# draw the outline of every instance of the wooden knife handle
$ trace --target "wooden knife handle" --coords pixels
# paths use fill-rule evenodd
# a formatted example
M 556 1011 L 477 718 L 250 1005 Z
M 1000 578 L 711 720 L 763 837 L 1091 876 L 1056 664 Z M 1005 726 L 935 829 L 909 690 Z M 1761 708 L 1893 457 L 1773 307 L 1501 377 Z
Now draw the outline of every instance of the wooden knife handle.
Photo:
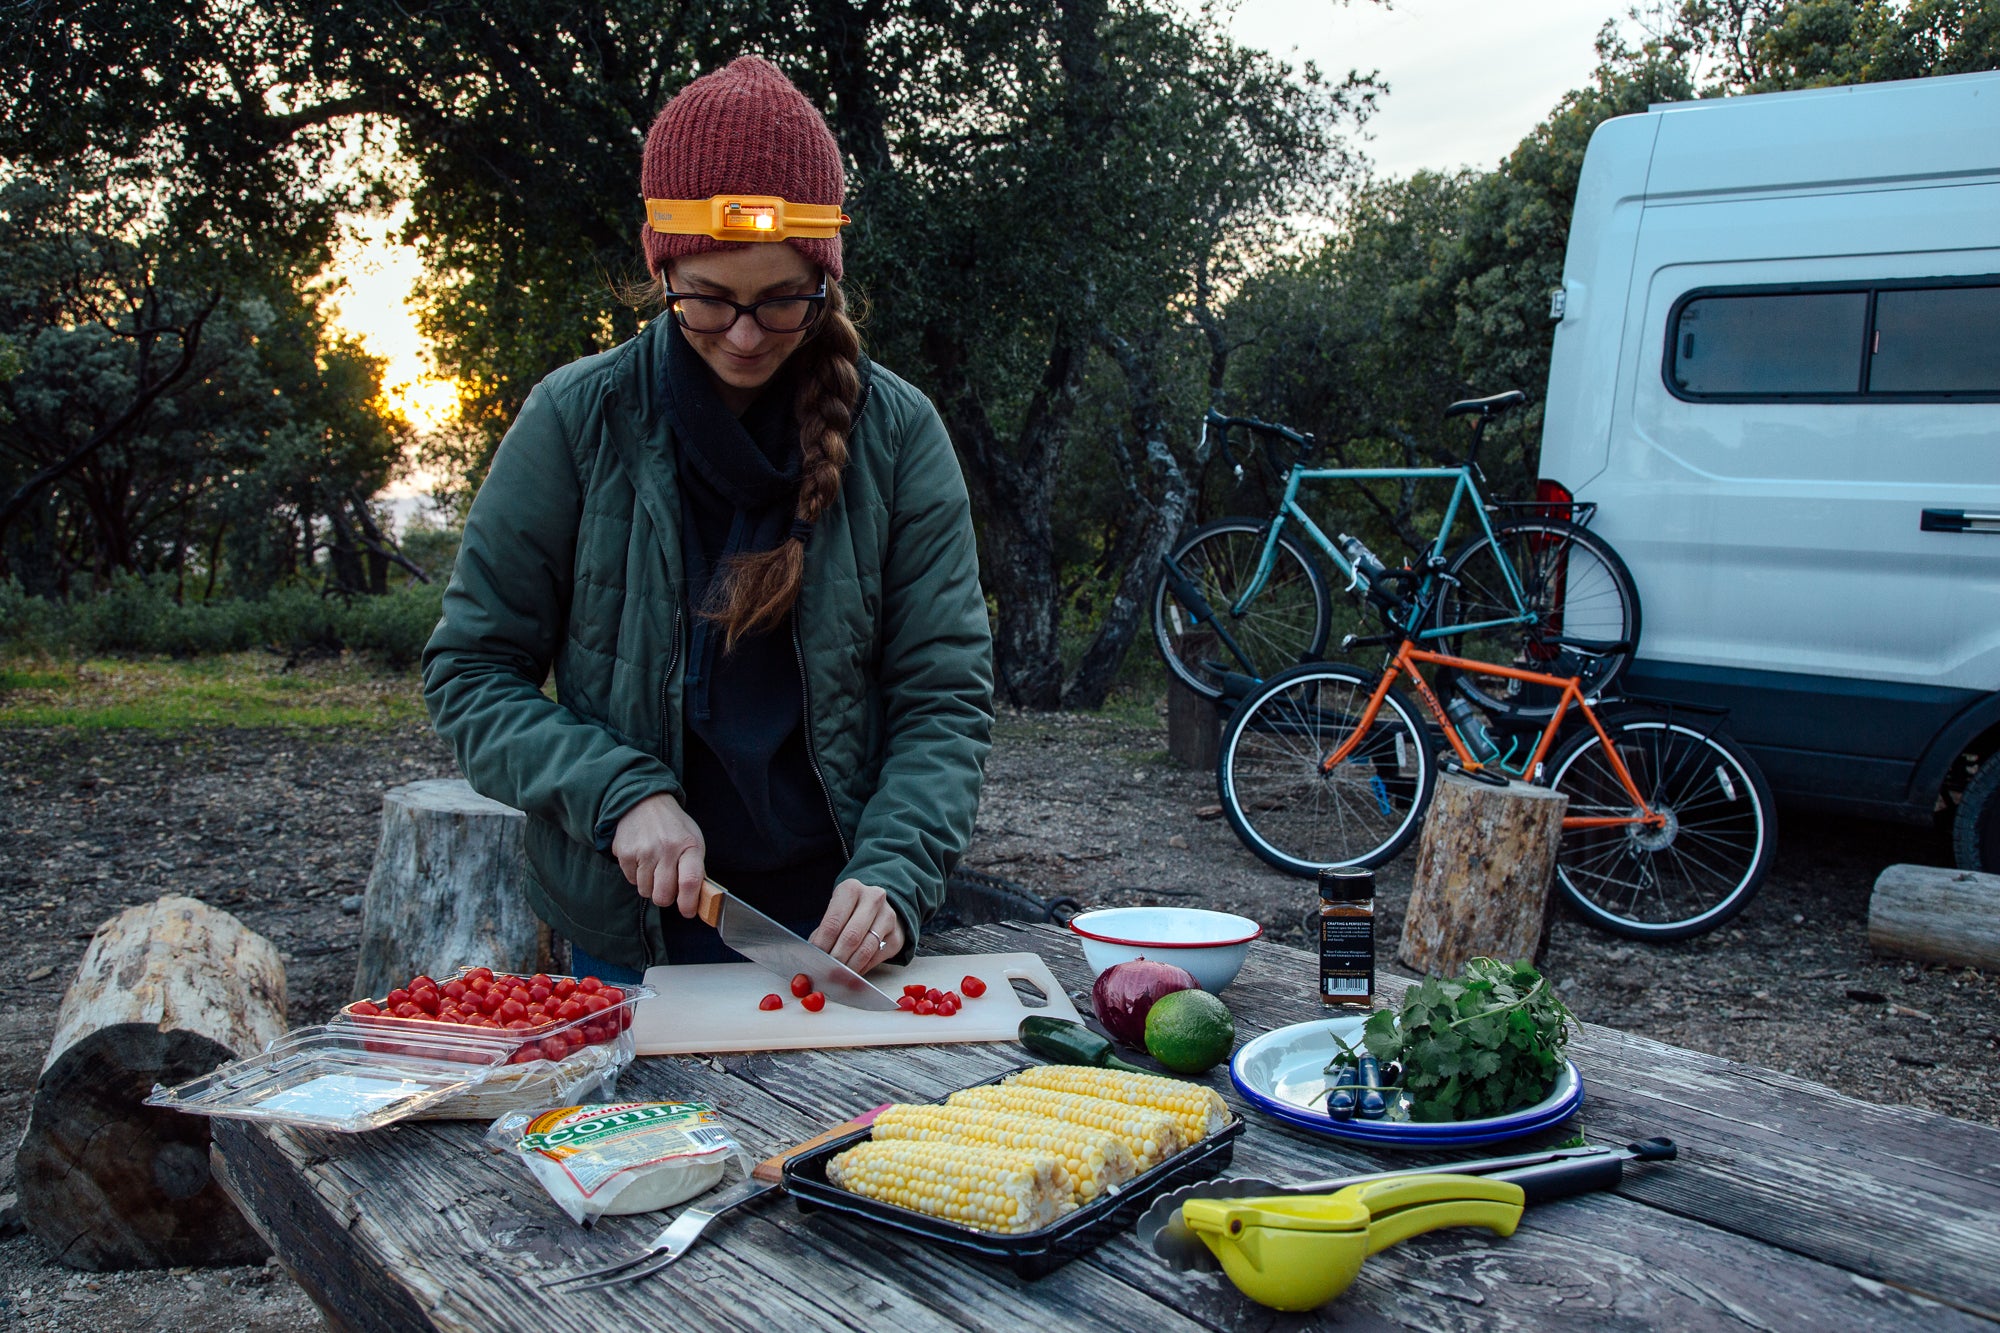
M 714 882 L 705 878 L 701 890 L 697 914 L 703 922 L 713 928 L 719 928 L 723 902 L 727 892 Z
M 752 1172 L 753 1178 L 771 1183 L 782 1183 L 782 1166 L 789 1159 L 823 1145 L 847 1134 L 872 1124 L 877 1115 L 888 1106 L 884 1103 L 844 1123 L 784 1150 L 758 1164 Z

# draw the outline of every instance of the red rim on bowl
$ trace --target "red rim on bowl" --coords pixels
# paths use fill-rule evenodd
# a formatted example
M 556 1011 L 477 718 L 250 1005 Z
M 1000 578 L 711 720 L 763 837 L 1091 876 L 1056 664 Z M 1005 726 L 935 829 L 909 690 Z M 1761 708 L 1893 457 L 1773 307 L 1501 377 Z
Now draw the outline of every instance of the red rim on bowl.
M 1076 934 L 1100 942 L 1135 948 L 1203 949 L 1226 947 L 1253 941 L 1261 936 L 1263 929 L 1262 924 L 1252 923 L 1256 927 L 1251 933 L 1237 938 L 1196 942 L 1150 941 L 1126 939 L 1089 931 L 1075 923 L 1085 913 L 1073 918 L 1069 927 Z

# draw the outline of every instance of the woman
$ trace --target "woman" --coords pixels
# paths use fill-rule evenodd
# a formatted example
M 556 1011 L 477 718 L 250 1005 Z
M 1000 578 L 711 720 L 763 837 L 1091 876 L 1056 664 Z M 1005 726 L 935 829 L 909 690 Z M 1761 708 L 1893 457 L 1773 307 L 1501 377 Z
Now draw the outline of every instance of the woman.
M 941 422 L 925 396 L 864 358 L 840 290 L 843 166 L 822 117 L 773 65 L 746 57 L 689 85 L 660 112 L 647 137 L 641 176 L 649 210 L 643 249 L 670 313 L 623 346 L 556 371 L 530 393 L 473 504 L 441 621 L 424 654 L 425 693 L 432 717 L 476 790 L 525 811 L 530 903 L 570 945 L 572 968 L 630 982 L 648 965 L 734 958 L 694 915 L 705 874 L 861 971 L 908 958 L 972 829 L 991 720 L 990 643 L 965 486 Z

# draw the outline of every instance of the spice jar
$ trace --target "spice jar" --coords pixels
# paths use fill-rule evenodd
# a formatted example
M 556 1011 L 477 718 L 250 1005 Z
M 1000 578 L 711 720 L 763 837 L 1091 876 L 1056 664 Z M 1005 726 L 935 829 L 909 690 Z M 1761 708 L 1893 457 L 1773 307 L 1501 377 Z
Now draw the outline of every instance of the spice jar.
M 1372 1007 L 1375 992 L 1374 877 L 1372 870 L 1356 868 L 1332 868 L 1319 871 L 1320 917 L 1319 921 L 1320 993 L 1324 1005 L 1365 1011 Z

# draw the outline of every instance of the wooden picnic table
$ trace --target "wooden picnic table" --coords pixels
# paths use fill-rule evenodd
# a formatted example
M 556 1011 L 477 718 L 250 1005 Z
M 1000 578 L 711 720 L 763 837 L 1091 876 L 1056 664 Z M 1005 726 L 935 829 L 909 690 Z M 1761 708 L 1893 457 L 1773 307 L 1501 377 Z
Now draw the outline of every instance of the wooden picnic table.
M 218 1175 L 336 1330 L 578 1330 L 885 1328 L 1094 1327 L 1155 1330 L 1320 1327 L 1451 1329 L 1666 1327 L 2000 1330 L 2000 1131 L 1918 1110 L 1874 1104 L 1799 1078 L 1587 1024 L 1570 1050 L 1587 1088 L 1583 1111 L 1561 1131 L 1460 1157 L 1545 1147 L 1576 1132 L 1603 1144 L 1667 1135 L 1681 1146 L 1679 1162 L 1629 1168 L 1621 1189 L 1532 1207 L 1511 1239 L 1463 1228 L 1419 1237 L 1371 1258 L 1347 1295 L 1307 1316 L 1280 1315 L 1243 1299 L 1222 1275 L 1173 1273 L 1127 1232 L 1038 1282 L 825 1212 L 807 1216 L 781 1194 L 723 1219 L 681 1263 L 645 1283 L 577 1294 L 541 1293 L 539 1283 L 632 1254 L 661 1228 L 660 1215 L 606 1219 L 588 1232 L 570 1222 L 516 1163 L 483 1150 L 481 1123 L 425 1121 L 349 1136 L 217 1120 L 213 1148 Z M 640 1060 L 619 1082 L 620 1098 L 711 1100 L 755 1157 L 775 1153 L 884 1100 L 928 1101 L 1020 1062 L 1019 1047 L 997 1043 Z M 1378 1152 L 1296 1131 L 1251 1110 L 1230 1171 L 1291 1180 L 1414 1165 L 1430 1159 Z M 1227 996 L 1242 1037 L 1317 1016 L 1311 956 L 1260 941 Z M 926 952 L 1040 951 L 1064 986 L 1087 993 L 1090 976 L 1071 937 L 1049 926 L 972 926 L 927 939 Z M 1223 1068 L 1208 1079 L 1244 1112 Z

